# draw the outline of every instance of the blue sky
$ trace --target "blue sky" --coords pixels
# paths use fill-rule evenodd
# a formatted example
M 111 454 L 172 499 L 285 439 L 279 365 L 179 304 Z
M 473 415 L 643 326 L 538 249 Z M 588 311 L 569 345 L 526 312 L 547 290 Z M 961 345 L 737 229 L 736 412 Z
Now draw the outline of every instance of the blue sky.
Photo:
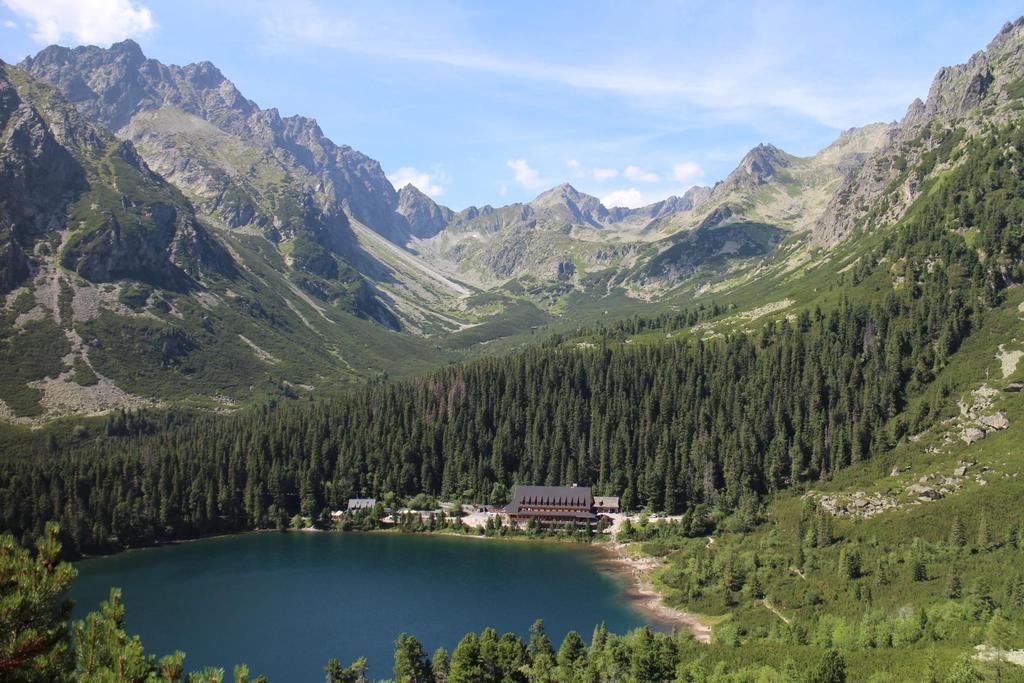
M 847 127 L 900 118 L 914 97 L 923 97 L 940 66 L 959 63 L 985 46 L 1003 23 L 1024 13 L 1024 1 L 952 2 L 565 2 L 336 2 L 321 0 L 0 0 L 0 58 L 12 63 L 50 43 L 107 45 L 126 36 L 137 40 L 148 55 L 167 63 L 214 62 L 246 95 L 262 106 L 315 117 L 334 142 L 351 145 L 378 160 L 396 184 L 410 181 L 452 208 L 527 200 L 550 186 L 567 181 L 613 205 L 642 205 L 723 178 L 752 146 L 768 141 L 794 154 L 812 154 Z

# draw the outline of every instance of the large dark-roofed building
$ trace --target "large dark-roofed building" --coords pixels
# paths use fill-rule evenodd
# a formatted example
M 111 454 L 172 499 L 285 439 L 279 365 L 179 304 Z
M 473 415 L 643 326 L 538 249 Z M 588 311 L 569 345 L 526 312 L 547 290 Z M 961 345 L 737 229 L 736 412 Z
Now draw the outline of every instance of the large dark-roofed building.
M 517 522 L 538 519 L 541 524 L 548 525 L 571 523 L 581 526 L 585 526 L 597 521 L 597 516 L 594 512 L 594 498 L 590 487 L 516 486 L 512 499 L 506 509 L 509 519 Z

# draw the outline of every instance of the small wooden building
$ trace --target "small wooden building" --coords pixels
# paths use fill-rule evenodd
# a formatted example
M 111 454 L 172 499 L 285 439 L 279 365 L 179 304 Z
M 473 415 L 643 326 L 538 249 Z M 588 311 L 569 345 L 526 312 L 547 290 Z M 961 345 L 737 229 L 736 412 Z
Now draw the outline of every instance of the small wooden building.
M 594 512 L 597 514 L 611 514 L 621 512 L 620 501 L 619 497 L 613 496 L 594 496 Z

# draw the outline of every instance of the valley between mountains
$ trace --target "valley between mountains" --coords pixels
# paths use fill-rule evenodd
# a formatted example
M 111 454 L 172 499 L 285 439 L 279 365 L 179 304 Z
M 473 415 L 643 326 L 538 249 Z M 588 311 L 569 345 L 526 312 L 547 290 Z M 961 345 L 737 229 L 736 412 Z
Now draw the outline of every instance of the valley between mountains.
M 465 358 L 514 349 L 555 334 L 570 334 L 638 314 L 675 315 L 690 308 L 733 310 L 752 319 L 808 304 L 816 293 L 795 285 L 816 269 L 842 270 L 843 254 L 856 252 L 861 236 L 900 219 L 928 181 L 951 168 L 974 136 L 1015 119 L 1021 105 L 1021 26 L 1016 22 L 965 64 L 940 70 L 925 102 L 913 102 L 902 120 L 850 129 L 813 157 L 795 157 L 767 143 L 753 148 L 724 180 L 642 208 L 610 207 L 564 183 L 523 204 L 448 209 L 410 185 L 394 189 L 374 159 L 326 137 L 312 118 L 282 116 L 247 99 L 213 64 L 165 65 L 148 57 L 130 40 L 105 48 L 52 46 L 0 72 L 0 178 L 0 287 L 3 291 L 1 417 L 31 424 L 67 415 L 160 405 L 186 405 L 223 412 L 268 399 L 330 394 L 375 378 L 404 376 Z

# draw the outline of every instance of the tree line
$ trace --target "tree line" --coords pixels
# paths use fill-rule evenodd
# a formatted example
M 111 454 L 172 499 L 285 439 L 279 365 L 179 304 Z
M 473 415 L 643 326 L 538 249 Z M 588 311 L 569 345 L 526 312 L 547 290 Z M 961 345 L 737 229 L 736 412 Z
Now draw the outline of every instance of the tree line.
M 561 344 L 444 368 L 421 378 L 373 385 L 335 400 L 272 406 L 230 417 L 205 415 L 185 420 L 172 413 L 117 413 L 108 419 L 104 438 L 86 439 L 56 451 L 43 439 L 0 461 L 0 525 L 26 539 L 40 533 L 46 520 L 60 520 L 66 543 L 75 551 L 96 551 L 218 532 L 287 525 L 294 514 L 320 519 L 352 497 L 428 494 L 461 501 L 502 502 L 515 484 L 591 484 L 598 494 L 620 495 L 624 506 L 676 513 L 700 506 L 726 511 L 752 507 L 752 501 L 785 487 L 829 477 L 839 469 L 870 457 L 934 420 L 942 406 L 920 401 L 911 415 L 905 410 L 911 397 L 921 395 L 956 352 L 986 307 L 997 302 L 1003 287 L 1020 280 L 1024 217 L 1024 180 L 1017 170 L 1024 151 L 1024 132 L 1018 125 L 971 144 L 966 160 L 913 207 L 907 218 L 861 258 L 851 277 L 858 283 L 829 310 L 803 310 L 793 319 L 772 320 L 756 332 L 632 345 L 603 338 L 592 349 Z
M 219 532 L 283 525 L 295 514 L 317 518 L 342 507 L 350 496 L 425 493 L 455 500 L 501 502 L 515 484 L 592 484 L 596 492 L 621 495 L 623 506 L 676 513 L 700 504 L 734 510 L 748 497 L 768 494 L 797 482 L 817 480 L 885 448 L 915 424 L 888 425 L 905 407 L 909 396 L 925 386 L 970 330 L 970 300 L 935 277 L 915 291 L 892 292 L 871 305 L 843 301 L 830 313 L 803 311 L 796 320 L 770 323 L 758 333 L 639 347 L 605 344 L 595 349 L 538 349 L 441 370 L 425 378 L 371 387 L 335 401 L 269 408 L 229 418 L 205 416 L 169 429 L 124 431 L 129 420 L 145 425 L 144 417 L 112 416 L 108 436 L 56 454 L 42 452 L 5 458 L 0 469 L 0 524 L 18 533 L 40 531 L 45 519 L 59 520 L 75 550 L 93 550 Z

